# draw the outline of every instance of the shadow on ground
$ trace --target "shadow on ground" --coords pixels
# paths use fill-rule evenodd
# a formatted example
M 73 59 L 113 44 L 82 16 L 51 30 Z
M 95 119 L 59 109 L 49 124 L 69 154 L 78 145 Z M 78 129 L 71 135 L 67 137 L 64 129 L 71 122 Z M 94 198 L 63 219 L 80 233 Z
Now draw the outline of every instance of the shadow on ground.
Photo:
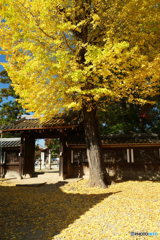
M 0 239 L 3 240 L 51 240 L 54 236 L 58 234 L 70 224 L 71 224 L 82 215 L 91 208 L 95 205 L 111 195 L 119 192 L 100 194 L 80 194 L 66 193 L 62 191 L 60 187 L 66 183 L 64 182 L 57 182 L 59 183 L 46 185 L 39 187 L 14 187 L 0 186 Z

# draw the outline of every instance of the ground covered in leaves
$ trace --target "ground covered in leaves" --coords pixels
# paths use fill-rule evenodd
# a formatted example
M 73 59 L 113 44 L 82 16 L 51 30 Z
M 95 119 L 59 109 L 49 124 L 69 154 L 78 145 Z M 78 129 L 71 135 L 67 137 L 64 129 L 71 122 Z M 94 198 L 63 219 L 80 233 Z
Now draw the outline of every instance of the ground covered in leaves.
M 89 188 L 85 179 L 81 181 L 67 184 L 64 182 L 59 182 L 55 184 L 49 184 L 39 187 L 18 187 L 5 182 L 0 182 L 0 240 L 131 240 L 149 240 L 160 240 L 160 183 L 147 181 L 141 182 L 135 181 L 131 181 L 115 184 L 106 189 Z M 154 232 L 159 233 L 158 236 L 131 236 L 131 232 Z

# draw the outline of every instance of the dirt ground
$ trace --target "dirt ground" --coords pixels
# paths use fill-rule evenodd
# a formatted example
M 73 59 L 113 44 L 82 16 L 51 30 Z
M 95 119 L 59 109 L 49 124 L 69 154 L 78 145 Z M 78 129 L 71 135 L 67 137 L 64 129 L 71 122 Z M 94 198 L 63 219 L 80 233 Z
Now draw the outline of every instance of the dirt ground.
M 42 183 L 50 184 L 54 184 L 60 181 L 63 181 L 62 177 L 59 176 L 59 172 L 57 171 L 38 171 L 40 172 L 36 172 L 34 176 L 32 177 L 27 176 L 22 179 L 8 179 L 6 182 L 8 181 L 9 184 L 17 185 L 17 184 L 21 185 L 25 184 L 29 185 L 36 184 L 44 184 Z M 70 179 L 66 181 L 69 182 L 76 181 L 79 179 Z
M 39 185 L 48 184 L 55 184 L 59 182 L 59 181 L 63 181 L 62 177 L 58 175 L 60 174 L 59 173 L 58 168 L 57 168 L 50 170 L 46 169 L 40 170 L 36 170 L 33 177 L 28 176 L 30 175 L 23 176 L 23 178 L 22 179 L 18 178 L 12 178 L 4 179 L 0 179 L 0 183 L 4 185 L 4 184 L 16 186 L 17 185 L 25 185 L 30 186 L 35 185 L 35 186 L 39 184 Z M 81 179 L 75 178 L 70 178 L 72 179 L 67 179 L 67 182 L 74 182 L 79 180 Z M 64 182 L 66 182 L 65 180 Z

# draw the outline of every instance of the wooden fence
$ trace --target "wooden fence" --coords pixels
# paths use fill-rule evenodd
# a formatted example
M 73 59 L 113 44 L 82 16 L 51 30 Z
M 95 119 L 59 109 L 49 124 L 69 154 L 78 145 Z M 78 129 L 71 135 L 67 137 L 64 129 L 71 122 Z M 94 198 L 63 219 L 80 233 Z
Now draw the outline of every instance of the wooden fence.
M 125 143 L 123 144 L 103 144 L 103 155 L 106 167 L 106 169 L 113 181 L 130 180 L 130 179 L 141 180 L 160 180 L 160 143 Z M 86 150 L 85 144 L 69 144 L 68 161 L 68 167 L 67 165 L 68 172 L 68 177 L 86 177 L 89 175 L 89 171 Z

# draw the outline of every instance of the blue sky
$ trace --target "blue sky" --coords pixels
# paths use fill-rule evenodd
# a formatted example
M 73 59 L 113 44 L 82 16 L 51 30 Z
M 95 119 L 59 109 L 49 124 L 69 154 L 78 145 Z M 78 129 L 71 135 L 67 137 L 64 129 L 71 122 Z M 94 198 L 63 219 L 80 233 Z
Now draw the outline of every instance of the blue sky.
M 0 62 L 6 62 L 5 55 L 1 55 L 0 53 Z M 0 63 L 0 71 L 2 71 L 4 69 L 2 65 Z
M 6 62 L 5 55 L 1 55 L 0 53 L 0 72 L 4 70 L 3 65 L 2 67 L 1 62 Z M 5 86 L 6 85 L 7 88 L 8 84 L 5 84 L 0 83 L 0 88 Z

